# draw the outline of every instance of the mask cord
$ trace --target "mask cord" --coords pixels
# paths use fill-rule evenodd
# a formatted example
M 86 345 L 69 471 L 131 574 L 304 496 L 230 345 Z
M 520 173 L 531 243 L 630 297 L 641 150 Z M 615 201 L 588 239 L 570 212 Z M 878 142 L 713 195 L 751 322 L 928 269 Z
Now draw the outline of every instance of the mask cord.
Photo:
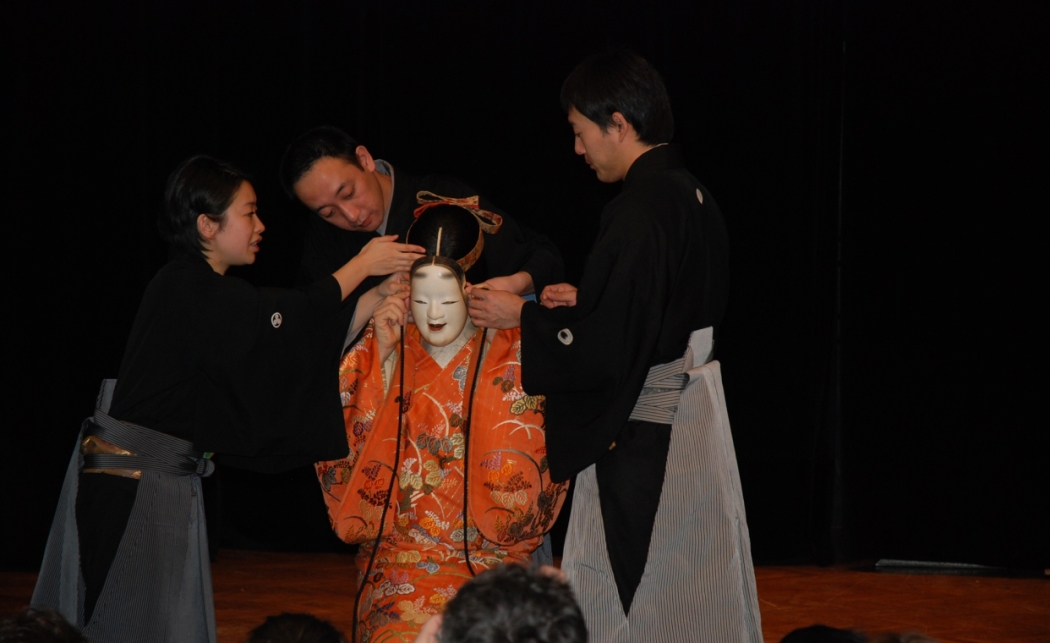
M 468 494 L 469 472 L 470 434 L 470 427 L 473 413 L 474 397 L 476 392 L 478 379 L 484 356 L 486 329 L 482 328 L 479 334 L 479 344 L 474 374 L 468 399 L 469 403 L 464 424 L 464 449 L 463 472 L 464 477 L 463 494 L 463 533 L 464 553 L 467 566 L 472 576 L 477 575 L 470 558 L 468 530 Z
M 356 621 L 352 631 L 351 643 L 357 643 L 357 634 L 360 623 L 359 607 L 361 598 L 367 585 L 382 538 L 386 515 L 393 497 L 393 492 L 399 469 L 401 450 L 403 426 L 403 416 L 406 409 L 404 387 L 405 359 L 405 328 L 401 327 L 399 344 L 400 342 L 399 394 L 396 400 L 398 404 L 398 438 L 396 442 L 394 463 L 391 473 L 391 478 L 379 524 L 377 536 L 360 586 L 355 598 L 353 613 Z

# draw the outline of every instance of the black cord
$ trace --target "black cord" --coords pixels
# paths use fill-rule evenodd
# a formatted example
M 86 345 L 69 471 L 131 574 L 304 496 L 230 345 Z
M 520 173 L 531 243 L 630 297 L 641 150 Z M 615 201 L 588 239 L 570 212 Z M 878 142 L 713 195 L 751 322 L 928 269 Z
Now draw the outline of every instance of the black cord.
M 381 515 L 377 537 L 363 578 L 355 599 L 353 612 L 355 621 L 352 631 L 351 643 L 356 643 L 357 630 L 359 623 L 359 611 L 360 602 L 370 574 L 381 542 L 387 511 L 393 498 L 393 491 L 399 468 L 403 426 L 403 416 L 405 408 L 404 376 L 405 368 L 405 330 L 402 326 L 400 336 L 400 351 L 399 396 L 395 399 L 398 403 L 398 431 L 395 450 L 395 458 L 393 467 L 391 471 L 391 479 Z
M 468 400 L 464 422 L 464 447 L 463 470 L 464 481 L 463 486 L 463 533 L 464 553 L 467 566 L 472 576 L 477 575 L 470 559 L 469 550 L 468 525 L 468 493 L 469 471 L 470 431 L 474 399 L 479 375 L 482 365 L 484 353 L 486 329 L 481 329 L 475 369 Z

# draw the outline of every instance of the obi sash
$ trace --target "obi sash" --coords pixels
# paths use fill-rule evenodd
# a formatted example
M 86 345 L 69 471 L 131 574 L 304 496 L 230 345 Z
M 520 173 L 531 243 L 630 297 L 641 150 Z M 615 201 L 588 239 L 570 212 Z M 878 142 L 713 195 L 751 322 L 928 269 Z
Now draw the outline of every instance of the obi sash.
M 210 567 L 200 478 L 212 474 L 215 465 L 186 441 L 136 425 L 119 422 L 100 409 L 84 421 L 67 470 L 31 605 L 55 608 L 91 640 L 115 643 L 142 641 L 165 643 L 193 642 L 213 643 L 217 641 Z M 84 591 L 75 509 L 79 477 L 84 468 L 141 471 L 136 496 L 128 522 L 89 623 L 83 623 Z M 83 454 L 80 446 L 92 435 L 131 454 Z M 103 394 L 99 406 L 106 406 Z
M 656 365 L 650 368 L 639 397 L 628 419 L 669 425 L 674 422 L 682 392 L 691 380 L 690 370 L 707 362 L 712 354 L 713 342 L 713 329 L 708 327 L 691 333 L 687 350 L 683 357 L 669 363 Z

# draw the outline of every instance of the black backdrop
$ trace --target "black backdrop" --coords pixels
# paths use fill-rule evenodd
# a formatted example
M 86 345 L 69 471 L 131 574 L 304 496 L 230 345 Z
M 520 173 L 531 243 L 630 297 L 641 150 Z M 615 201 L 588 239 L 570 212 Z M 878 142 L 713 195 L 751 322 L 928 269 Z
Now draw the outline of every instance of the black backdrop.
M 608 46 L 628 46 L 650 59 L 665 74 L 690 168 L 714 193 L 727 217 L 732 246 L 733 295 L 719 348 L 756 558 L 759 562 L 826 562 L 892 558 L 1050 568 L 1046 451 L 1040 449 L 1047 423 L 1034 409 L 1042 380 L 1036 261 L 1043 205 L 1033 158 L 1045 134 L 1037 101 L 1041 84 L 1037 3 L 820 1 L 587 2 L 337 2 L 143 1 L 105 3 L 18 3 L 8 7 L 6 121 L 6 430 L 10 456 L 4 464 L 2 568 L 36 569 L 79 420 L 90 412 L 99 379 L 115 374 L 141 292 L 166 256 L 152 224 L 166 174 L 184 157 L 201 151 L 236 161 L 255 176 L 267 231 L 263 254 L 242 276 L 262 285 L 291 284 L 306 215 L 280 194 L 275 171 L 286 142 L 312 125 L 338 124 L 396 167 L 458 175 L 562 247 L 571 280 L 579 276 L 601 206 L 617 189 L 599 184 L 572 151 L 571 134 L 556 99 L 561 80 L 582 57 Z M 303 470 L 272 478 L 226 471 L 213 491 L 213 516 L 226 546 L 304 549 L 332 548 L 320 499 Z

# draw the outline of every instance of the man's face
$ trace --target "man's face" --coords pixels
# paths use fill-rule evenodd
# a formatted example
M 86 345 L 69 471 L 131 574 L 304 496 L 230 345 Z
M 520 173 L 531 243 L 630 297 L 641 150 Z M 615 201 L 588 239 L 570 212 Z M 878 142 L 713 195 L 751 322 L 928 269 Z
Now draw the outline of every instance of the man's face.
M 626 168 L 622 168 L 622 160 L 617 138 L 613 129 L 604 131 L 595 123 L 578 112 L 575 107 L 571 107 L 568 113 L 568 119 L 572 127 L 575 137 L 575 152 L 579 155 L 583 155 L 586 162 L 596 172 L 598 180 L 608 183 L 612 183 L 623 179 L 626 174 Z
M 467 309 L 462 288 L 452 271 L 447 267 L 439 265 L 429 265 L 418 268 L 412 276 L 411 284 L 410 307 L 414 321 L 424 341 L 434 346 L 441 347 L 448 345 L 458 338 L 464 327 L 467 319 Z
M 360 168 L 341 158 L 333 157 L 322 157 L 294 184 L 293 189 L 301 202 L 328 222 L 343 230 L 373 232 L 381 225 L 386 209 L 386 200 L 376 172 L 374 160 L 364 147 L 360 145 L 357 149 L 358 160 L 362 163 Z

